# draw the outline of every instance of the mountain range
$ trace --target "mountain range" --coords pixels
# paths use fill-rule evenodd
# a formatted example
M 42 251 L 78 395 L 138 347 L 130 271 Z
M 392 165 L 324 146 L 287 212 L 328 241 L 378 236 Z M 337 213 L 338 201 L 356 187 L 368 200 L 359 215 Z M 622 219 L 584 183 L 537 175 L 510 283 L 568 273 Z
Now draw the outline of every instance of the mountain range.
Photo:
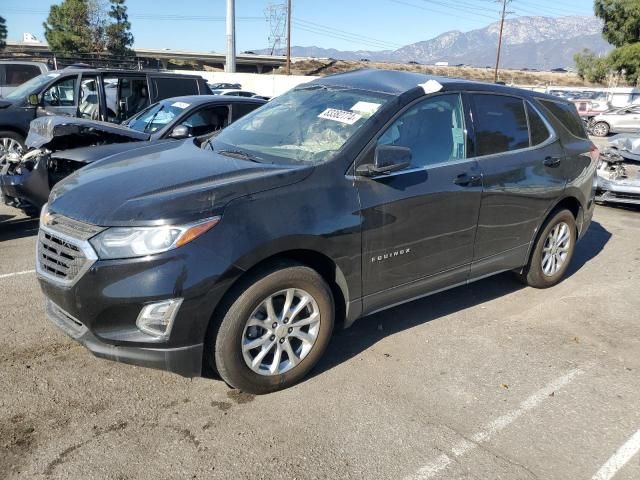
M 601 37 L 602 23 L 595 17 L 574 16 L 564 17 L 555 17 L 530 16 L 513 18 L 505 20 L 501 61 L 501 66 L 507 68 L 528 68 L 545 69 L 574 66 L 573 56 L 586 48 L 598 54 L 606 54 L 612 47 Z M 500 24 L 496 22 L 484 28 L 463 32 L 455 30 L 443 33 L 434 38 L 407 45 L 395 50 L 366 50 L 344 51 L 313 46 L 308 47 L 292 46 L 292 56 L 301 57 L 333 58 L 344 60 L 359 60 L 365 58 L 372 61 L 393 62 L 405 62 L 413 61 L 425 64 L 432 64 L 438 62 L 447 62 L 451 65 L 462 64 L 481 67 L 494 65 Z M 271 53 L 268 48 L 254 52 L 265 54 Z

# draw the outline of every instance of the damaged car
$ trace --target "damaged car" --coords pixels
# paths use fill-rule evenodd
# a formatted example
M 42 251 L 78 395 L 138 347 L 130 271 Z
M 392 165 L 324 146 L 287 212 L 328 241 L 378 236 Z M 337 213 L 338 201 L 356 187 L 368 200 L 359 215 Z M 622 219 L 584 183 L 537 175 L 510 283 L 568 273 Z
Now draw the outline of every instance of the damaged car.
M 640 135 L 616 135 L 609 140 L 607 148 L 602 152 L 597 171 L 597 192 L 596 201 L 603 203 L 629 204 L 640 205 Z
M 120 125 L 103 122 L 58 116 L 43 117 L 32 121 L 26 143 L 30 151 L 23 156 L 15 155 L 9 156 L 6 163 L 0 170 L 0 190 L 5 204 L 23 210 L 27 215 L 36 216 L 48 198 L 51 188 L 59 181 L 80 168 L 103 158 L 153 142 L 178 140 L 190 137 L 205 137 L 220 130 L 232 122 L 266 103 L 260 99 L 205 95 L 176 97 L 153 104 Z

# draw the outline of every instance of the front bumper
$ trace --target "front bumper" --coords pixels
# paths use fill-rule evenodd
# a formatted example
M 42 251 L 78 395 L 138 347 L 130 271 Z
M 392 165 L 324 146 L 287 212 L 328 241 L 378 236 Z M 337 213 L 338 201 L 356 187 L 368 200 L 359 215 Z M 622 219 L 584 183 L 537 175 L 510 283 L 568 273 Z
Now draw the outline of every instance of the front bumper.
M 615 182 L 607 180 L 598 176 L 597 192 L 595 200 L 602 203 L 616 203 L 623 204 L 640 205 L 640 182 L 622 181 Z
M 98 357 L 119 362 L 151 368 L 169 371 L 187 377 L 201 376 L 202 370 L 203 343 L 175 348 L 148 348 L 116 346 L 103 342 L 90 332 L 86 326 L 56 305 L 51 300 L 47 300 L 46 307 L 46 314 L 49 320 L 69 336 L 83 345 L 93 354 Z
M 21 174 L 9 171 L 9 165 L 5 166 L 0 173 L 0 191 L 2 196 L 3 202 L 9 206 L 22 209 L 22 210 L 38 212 L 46 202 L 50 191 L 46 162 L 42 161 L 38 161 L 33 170 L 30 171 L 25 168 Z
M 227 289 L 240 272 L 219 255 L 205 235 L 176 250 L 153 256 L 118 260 L 90 260 L 73 281 L 64 281 L 54 278 L 37 265 L 36 271 L 41 288 L 47 300 L 47 316 L 62 330 L 90 350 L 96 356 L 126 363 L 165 370 L 189 377 L 203 375 L 203 345 L 213 311 Z M 183 298 L 182 303 L 174 319 L 169 339 L 162 339 L 146 334 L 137 327 L 136 321 L 142 309 L 148 304 L 174 298 Z M 51 231 L 43 226 L 41 233 Z M 76 245 L 83 243 L 76 240 Z

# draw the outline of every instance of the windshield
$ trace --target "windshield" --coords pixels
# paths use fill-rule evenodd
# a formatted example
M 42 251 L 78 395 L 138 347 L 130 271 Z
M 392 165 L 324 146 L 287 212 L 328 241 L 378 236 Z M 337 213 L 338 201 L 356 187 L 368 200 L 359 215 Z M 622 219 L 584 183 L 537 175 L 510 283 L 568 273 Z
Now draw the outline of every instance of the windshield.
M 15 89 L 13 91 L 6 95 L 5 99 L 15 100 L 19 100 L 28 96 L 33 93 L 41 87 L 53 79 L 58 77 L 61 74 L 55 73 L 48 73 L 46 74 L 42 74 L 33 78 L 22 84 Z
M 148 107 L 124 122 L 124 125 L 136 131 L 148 133 L 153 133 L 163 128 L 184 112 L 191 104 L 186 102 L 176 101 L 162 101 Z
M 299 163 L 321 163 L 330 160 L 343 146 L 351 136 L 365 125 L 371 117 L 391 96 L 380 93 L 347 89 L 330 88 L 319 85 L 310 85 L 290 91 L 242 118 L 225 129 L 212 141 L 214 150 L 242 150 L 257 158 L 270 158 L 274 161 L 286 159 Z

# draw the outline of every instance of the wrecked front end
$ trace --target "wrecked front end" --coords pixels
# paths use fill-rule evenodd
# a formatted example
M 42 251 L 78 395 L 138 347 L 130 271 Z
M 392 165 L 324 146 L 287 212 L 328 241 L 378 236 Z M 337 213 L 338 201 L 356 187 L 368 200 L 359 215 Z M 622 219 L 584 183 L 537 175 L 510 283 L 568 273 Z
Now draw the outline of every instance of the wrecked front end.
M 56 183 L 84 165 L 63 159 L 52 158 L 52 152 L 45 149 L 36 149 L 31 151 L 18 160 L 10 159 L 0 172 L 0 189 L 3 201 L 6 205 L 20 209 L 30 216 L 34 216 L 38 214 L 41 208 L 47 201 L 52 186 Z
M 20 158 L 9 157 L 5 164 L 0 167 L 0 190 L 3 202 L 8 205 L 23 210 L 27 215 L 36 216 L 47 201 L 51 189 L 55 184 L 80 168 L 97 159 L 82 150 L 87 147 L 143 141 L 149 140 L 149 135 L 117 125 L 68 117 L 52 116 L 39 118 L 31 122 L 30 130 L 25 143 L 31 150 Z
M 611 138 L 607 147 L 601 154 L 597 172 L 597 188 L 596 201 L 603 203 L 610 203 L 640 205 L 640 136 L 618 135 Z

